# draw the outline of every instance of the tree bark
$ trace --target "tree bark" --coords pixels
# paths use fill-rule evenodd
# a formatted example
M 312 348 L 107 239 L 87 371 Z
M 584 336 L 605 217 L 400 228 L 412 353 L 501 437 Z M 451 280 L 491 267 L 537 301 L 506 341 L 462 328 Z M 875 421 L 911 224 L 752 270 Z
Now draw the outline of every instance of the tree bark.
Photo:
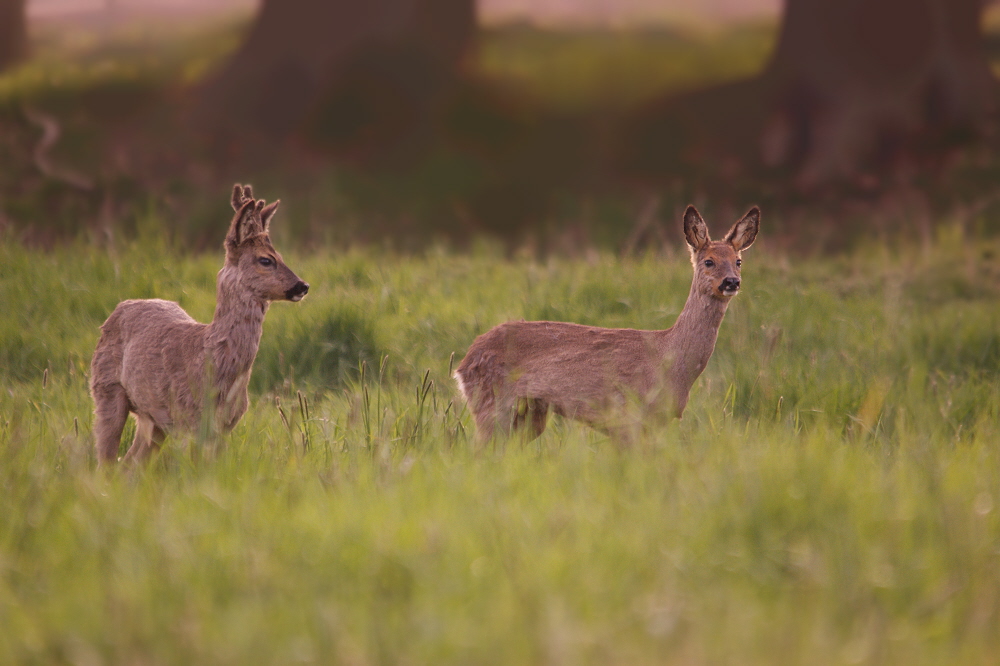
M 299 132 L 326 100 L 349 108 L 347 116 L 385 111 L 370 107 L 389 104 L 416 112 L 439 93 L 443 83 L 453 76 L 470 43 L 475 25 L 475 0 L 265 0 L 243 46 L 217 76 L 202 88 L 199 108 L 211 127 L 225 126 L 240 131 L 247 129 L 278 140 Z M 362 128 L 371 118 L 353 118 Z M 337 95 L 347 86 L 350 90 L 345 97 Z
M 26 0 L 0 0 L 0 71 L 1 71 L 16 63 L 27 55 L 27 33 Z
M 849 176 L 867 166 L 879 166 L 898 157 L 902 148 L 916 140 L 980 126 L 996 109 L 997 83 L 990 69 L 980 24 L 984 0 L 788 0 L 775 54 L 763 79 L 773 108 L 761 136 L 760 154 L 766 165 L 796 168 L 801 183 L 808 184 Z

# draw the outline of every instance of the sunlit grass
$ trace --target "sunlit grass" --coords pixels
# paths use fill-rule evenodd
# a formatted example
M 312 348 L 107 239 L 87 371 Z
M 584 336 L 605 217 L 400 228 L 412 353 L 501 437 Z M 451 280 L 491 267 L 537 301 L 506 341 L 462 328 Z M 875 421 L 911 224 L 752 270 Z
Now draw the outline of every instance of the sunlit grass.
M 760 71 L 773 47 L 777 27 L 771 22 L 756 22 L 698 28 L 687 23 L 669 27 L 576 30 L 551 30 L 521 26 L 484 27 L 469 60 L 470 70 L 524 91 L 549 108 L 564 110 L 591 108 L 623 108 L 659 93 L 706 85 L 752 75 Z M 201 23 L 136 18 L 124 24 L 71 25 L 66 23 L 43 24 L 33 35 L 33 56 L 27 63 L 0 75 L 0 101 L 21 101 L 98 89 L 121 87 L 166 88 L 195 83 L 237 49 L 250 19 L 238 16 Z
M 20 102 L 110 88 L 156 89 L 193 83 L 235 50 L 240 42 L 248 20 L 244 16 L 201 23 L 178 20 L 135 19 L 123 24 L 43 22 L 32 33 L 32 57 L 22 65 L 0 74 L 0 102 Z
M 837 258 L 804 260 L 768 251 L 766 235 L 745 255 L 744 288 L 724 320 L 716 353 L 693 393 L 686 415 L 624 452 L 602 435 L 557 419 L 536 443 L 474 447 L 470 421 L 447 375 L 452 353 L 459 359 L 476 334 L 505 319 L 549 317 L 609 326 L 668 327 L 684 303 L 691 270 L 683 250 L 624 259 L 600 251 L 585 259 L 507 259 L 486 244 L 466 256 L 434 250 L 418 257 L 364 250 L 284 252 L 287 262 L 313 286 L 303 303 L 276 303 L 268 313 L 248 414 L 219 448 L 175 436 L 143 471 L 106 474 L 94 467 L 87 371 L 101 321 L 120 299 L 153 296 L 177 300 L 202 322 L 211 317 L 219 253 L 190 256 L 151 236 L 101 249 L 80 243 L 46 254 L 6 241 L 0 248 L 0 298 L 7 308 L 0 329 L 4 371 L 0 395 L 0 627 L 0 663 L 270 663 L 989 664 L 1000 647 L 1000 385 L 998 248 L 951 230 L 928 247 L 879 248 Z
M 498 28 L 484 33 L 474 63 L 476 71 L 520 87 L 548 106 L 561 110 L 600 109 L 611 110 L 627 108 L 657 95 L 702 87 L 753 76 L 761 72 L 773 49 L 778 27 L 770 22 L 718 26 L 713 29 L 695 29 L 691 27 L 576 31 L 544 30 L 525 27 Z

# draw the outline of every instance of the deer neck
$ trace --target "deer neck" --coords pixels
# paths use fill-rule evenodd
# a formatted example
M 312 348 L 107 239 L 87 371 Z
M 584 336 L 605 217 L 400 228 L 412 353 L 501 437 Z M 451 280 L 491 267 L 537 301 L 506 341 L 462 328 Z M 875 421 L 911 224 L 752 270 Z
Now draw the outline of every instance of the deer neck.
M 683 356 L 691 359 L 695 365 L 703 367 L 714 350 L 719 329 L 727 308 L 729 299 L 715 298 L 702 292 L 695 280 L 692 285 L 686 302 L 673 327 L 661 332 L 661 343 L 664 355 Z
M 262 300 L 240 284 L 237 268 L 227 265 L 220 271 L 217 283 L 217 303 L 214 317 L 206 332 L 206 350 L 211 354 L 217 388 L 227 388 L 238 382 L 246 382 L 260 343 L 263 321 L 269 305 L 266 300 Z

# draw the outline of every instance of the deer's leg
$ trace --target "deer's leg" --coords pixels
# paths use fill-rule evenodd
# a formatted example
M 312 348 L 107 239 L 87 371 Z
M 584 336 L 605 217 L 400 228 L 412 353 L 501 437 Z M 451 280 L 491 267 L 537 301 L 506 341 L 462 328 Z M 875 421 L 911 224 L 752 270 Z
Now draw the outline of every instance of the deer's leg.
M 637 425 L 620 424 L 599 429 L 603 432 L 608 435 L 611 440 L 619 449 L 624 451 L 633 448 L 636 442 L 639 429 Z
M 473 410 L 476 423 L 477 437 L 480 443 L 487 443 L 496 436 L 509 437 L 513 432 L 528 428 L 525 433 L 527 441 L 537 438 L 546 428 L 549 405 L 545 401 L 528 398 L 511 398 L 499 399 L 495 397 L 493 399 L 480 402 Z
M 475 422 L 476 436 L 476 442 L 480 445 L 486 445 L 493 438 L 496 425 L 496 397 L 493 391 L 484 391 L 476 389 L 468 390 L 464 385 L 462 391 Z
M 544 431 L 547 425 L 547 421 L 549 409 L 549 405 L 542 401 L 537 401 L 538 406 L 533 413 L 532 424 L 536 437 L 540 436 Z
M 538 437 L 543 433 L 546 427 L 549 407 L 545 401 L 536 399 L 528 399 L 526 402 L 525 411 L 520 417 L 519 425 L 525 425 L 528 429 L 528 437 L 525 438 L 529 441 Z
M 545 401 L 529 398 L 521 398 L 507 410 L 508 418 L 500 424 L 505 433 L 509 435 L 516 431 L 522 431 L 525 436 L 525 441 L 530 441 L 541 435 L 545 428 L 549 406 Z
M 476 425 L 476 438 L 479 444 L 486 444 L 493 438 L 496 424 L 496 417 L 494 409 L 481 405 L 478 409 L 474 411 L 474 417 Z
M 129 401 L 124 387 L 117 383 L 93 388 L 93 396 L 95 403 L 95 419 L 94 432 L 98 461 L 101 465 L 117 461 L 119 447 L 123 430 L 129 414 Z
M 125 456 L 124 460 L 136 462 L 143 460 L 154 450 L 159 448 L 159 444 L 163 441 L 164 434 L 162 430 L 158 428 L 150 417 L 142 415 L 137 415 L 136 433 L 132 444 Z

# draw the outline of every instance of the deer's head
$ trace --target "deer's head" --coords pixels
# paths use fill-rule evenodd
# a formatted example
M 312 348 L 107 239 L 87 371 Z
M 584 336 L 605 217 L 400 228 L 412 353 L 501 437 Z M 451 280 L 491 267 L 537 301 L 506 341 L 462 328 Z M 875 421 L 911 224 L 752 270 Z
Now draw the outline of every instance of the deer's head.
M 690 249 L 692 262 L 695 273 L 695 280 L 701 292 L 714 298 L 730 300 L 739 290 L 741 277 L 741 252 L 751 246 L 759 230 L 760 210 L 754 206 L 744 217 L 735 223 L 722 240 L 715 241 L 711 240 L 706 223 L 694 206 L 689 206 L 684 213 L 684 233 Z
M 269 225 L 279 205 L 279 200 L 265 206 L 264 200 L 254 200 L 251 187 L 235 185 L 231 202 L 236 214 L 232 221 L 225 240 L 226 262 L 225 270 L 233 271 L 240 285 L 262 301 L 281 300 L 299 301 L 307 294 L 309 286 L 285 265 L 281 256 L 274 248 L 269 237 Z

